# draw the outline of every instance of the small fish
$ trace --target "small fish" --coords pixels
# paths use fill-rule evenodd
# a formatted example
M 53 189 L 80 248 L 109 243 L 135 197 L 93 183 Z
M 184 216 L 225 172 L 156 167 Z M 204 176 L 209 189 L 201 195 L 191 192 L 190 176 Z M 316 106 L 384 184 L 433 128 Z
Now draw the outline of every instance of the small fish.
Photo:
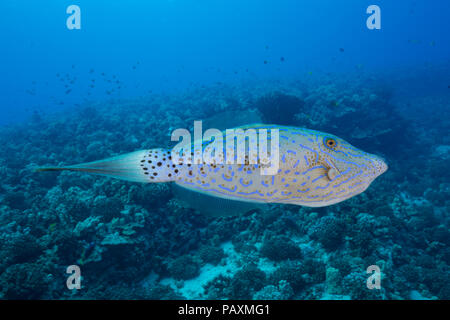
M 285 58 L 284 57 L 280 57 L 280 61 L 283 62 L 285 61 Z
M 340 53 L 341 52 L 344 52 L 345 51 L 344 48 L 339 48 Z
M 226 199 L 260 203 L 276 203 L 291 204 L 312 207 L 322 207 L 341 202 L 365 191 L 376 178 L 386 171 L 388 167 L 382 158 L 357 149 L 345 141 L 333 135 L 308 129 L 271 125 L 257 124 L 238 128 L 253 129 L 279 129 L 279 171 L 274 175 L 262 175 L 257 164 L 215 164 L 172 163 L 171 151 L 158 148 L 138 151 L 98 161 L 63 167 L 40 168 L 36 171 L 60 171 L 65 170 L 91 173 L 129 181 L 149 183 L 174 182 L 179 186 L 208 195 Z M 224 132 L 224 141 L 226 141 L 226 132 Z

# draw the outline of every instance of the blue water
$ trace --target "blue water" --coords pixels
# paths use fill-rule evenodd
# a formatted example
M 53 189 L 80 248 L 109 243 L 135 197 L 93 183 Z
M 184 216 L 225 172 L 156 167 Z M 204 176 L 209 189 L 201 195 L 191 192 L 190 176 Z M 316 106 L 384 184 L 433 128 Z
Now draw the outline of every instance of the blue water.
M 68 106 L 90 99 L 109 98 L 105 92 L 113 86 L 100 81 L 99 74 L 103 71 L 109 77 L 115 76 L 125 84 L 112 96 L 127 97 L 174 89 L 181 89 L 218 82 L 234 83 L 245 79 L 274 77 L 279 78 L 299 76 L 307 72 L 352 72 L 357 65 L 362 65 L 366 71 L 447 62 L 450 51 L 447 34 L 450 24 L 446 16 L 450 5 L 444 1 L 380 1 L 376 3 L 382 8 L 382 30 L 368 30 L 365 23 L 368 16 L 365 12 L 371 1 L 327 1 L 301 2 L 293 0 L 271 1 L 154 1 L 147 3 L 138 0 L 124 1 L 76 1 L 81 8 L 82 30 L 67 30 L 66 25 L 66 9 L 71 1 L 41 1 L 3 1 L 0 8 L 3 14 L 0 25 L 2 31 L 1 98 L 1 122 L 6 123 L 22 119 L 33 110 L 53 110 L 61 108 L 61 102 Z M 57 73 L 77 78 L 67 95 L 65 85 L 56 77 Z M 90 80 L 95 77 L 99 80 L 95 89 L 89 90 Z M 280 57 L 284 57 L 286 63 L 280 63 Z
M 0 250 L 0 299 L 138 298 L 297 299 L 449 299 L 449 223 L 450 193 L 449 176 L 450 44 L 448 40 L 450 3 L 446 1 L 403 1 L 196 0 L 115 1 L 5 0 L 0 3 L 1 64 L 0 75 L 0 223 L 2 246 Z M 211 119 L 218 113 L 224 124 L 246 118 L 249 109 L 259 112 L 260 120 L 331 132 L 368 152 L 383 156 L 391 167 L 367 192 L 339 205 L 321 209 L 276 205 L 262 212 L 228 217 L 204 216 L 201 207 L 186 209 L 167 185 L 142 185 L 73 173 L 34 174 L 32 167 L 81 163 L 141 149 L 169 146 L 169 132 L 179 126 L 191 128 L 194 120 Z M 65 288 L 67 265 L 80 265 L 85 278 L 79 291 Z M 377 264 L 386 275 L 379 290 L 366 289 L 366 267 Z M 81 8 L 81 30 L 68 30 L 66 8 L 74 3 Z M 374 3 L 381 8 L 381 30 L 368 30 L 366 8 Z M 202 207 L 217 208 L 216 216 L 227 210 L 205 198 Z M 261 97 L 267 97 L 277 111 L 265 111 Z M 36 282 L 20 277 L 26 272 L 33 272 Z M 285 96 L 301 100 L 298 105 Z

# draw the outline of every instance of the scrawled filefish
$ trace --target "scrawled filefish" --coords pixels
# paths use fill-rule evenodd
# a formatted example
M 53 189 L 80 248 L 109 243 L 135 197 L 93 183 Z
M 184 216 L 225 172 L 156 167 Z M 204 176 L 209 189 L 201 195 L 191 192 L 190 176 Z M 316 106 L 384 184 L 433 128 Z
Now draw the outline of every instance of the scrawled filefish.
M 40 171 L 54 171 L 65 170 L 87 172 L 130 181 L 154 183 L 159 182 L 173 182 L 182 187 L 209 195 L 229 199 L 265 203 L 280 203 L 316 207 L 328 206 L 350 198 L 365 191 L 372 182 L 388 168 L 382 158 L 362 151 L 354 147 L 347 142 L 333 135 L 303 128 L 258 124 L 244 127 L 247 128 L 271 130 L 275 128 L 279 130 L 279 167 L 274 175 L 263 175 L 258 168 L 259 164 L 244 163 L 240 164 L 210 164 L 174 163 L 170 150 L 158 149 L 142 150 L 103 160 L 65 167 L 37 169 Z

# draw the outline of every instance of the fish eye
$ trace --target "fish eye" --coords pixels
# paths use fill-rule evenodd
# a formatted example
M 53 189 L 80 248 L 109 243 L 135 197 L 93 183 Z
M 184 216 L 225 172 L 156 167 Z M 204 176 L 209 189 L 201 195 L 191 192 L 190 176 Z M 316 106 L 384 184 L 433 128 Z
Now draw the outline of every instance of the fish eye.
M 337 145 L 337 141 L 335 139 L 331 138 L 325 138 L 324 144 L 326 144 L 324 145 L 331 149 L 335 149 Z

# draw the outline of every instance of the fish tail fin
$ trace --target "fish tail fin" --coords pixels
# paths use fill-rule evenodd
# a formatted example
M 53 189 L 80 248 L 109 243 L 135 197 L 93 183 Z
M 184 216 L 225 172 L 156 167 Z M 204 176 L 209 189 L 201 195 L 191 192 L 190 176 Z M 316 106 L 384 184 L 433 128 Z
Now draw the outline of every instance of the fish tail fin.
M 162 149 L 152 149 L 148 150 L 141 150 L 101 160 L 74 165 L 61 167 L 49 167 L 37 168 L 35 172 L 58 171 L 75 171 L 88 173 L 110 177 L 128 181 L 147 183 L 154 182 L 166 182 L 173 181 L 175 176 L 171 173 L 172 165 L 170 153 Z

